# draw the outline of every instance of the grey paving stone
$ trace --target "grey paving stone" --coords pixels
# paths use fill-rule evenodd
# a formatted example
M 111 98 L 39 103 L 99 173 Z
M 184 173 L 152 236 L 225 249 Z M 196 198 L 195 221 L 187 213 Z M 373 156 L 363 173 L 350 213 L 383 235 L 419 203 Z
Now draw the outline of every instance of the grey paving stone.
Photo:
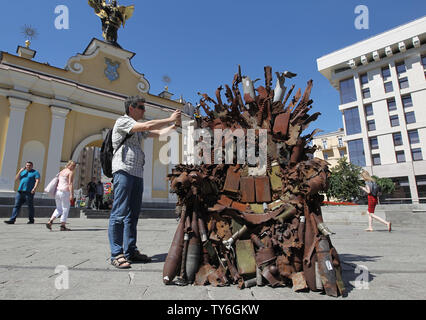
M 108 219 L 69 218 L 70 232 L 59 232 L 59 224 L 54 224 L 53 231 L 49 231 L 40 219 L 33 225 L 26 225 L 26 218 L 19 218 L 14 226 L 0 223 L 0 299 L 9 300 L 27 299 L 58 300 L 193 300 L 208 300 L 212 301 L 227 300 L 314 300 L 425 299 L 426 295 L 426 257 L 424 249 L 426 245 L 426 236 L 423 228 L 411 226 L 396 226 L 390 234 L 385 227 L 375 223 L 376 232 L 365 232 L 365 224 L 333 224 L 331 229 L 337 233 L 332 236 L 332 241 L 340 256 L 343 268 L 343 275 L 348 291 L 347 297 L 332 298 L 316 292 L 298 293 L 287 287 L 273 289 L 267 286 L 239 290 L 236 285 L 222 288 L 193 286 L 180 287 L 176 286 L 165 286 L 162 282 L 162 267 L 177 225 L 175 219 L 140 219 L 138 227 L 138 247 L 145 253 L 153 257 L 153 262 L 148 264 L 133 264 L 130 270 L 118 270 L 109 264 Z M 68 269 L 69 281 L 66 289 L 57 289 L 55 285 L 62 274 L 54 272 L 58 266 L 64 266 Z M 368 289 L 357 289 L 357 281 L 368 279 Z M 368 277 L 363 277 L 363 265 L 368 269 Z

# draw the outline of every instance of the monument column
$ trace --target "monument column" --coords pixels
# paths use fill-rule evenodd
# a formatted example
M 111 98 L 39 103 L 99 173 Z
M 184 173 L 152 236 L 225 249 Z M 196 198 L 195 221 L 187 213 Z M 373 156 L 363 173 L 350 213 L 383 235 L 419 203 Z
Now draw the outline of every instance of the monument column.
M 175 131 L 170 134 L 169 149 L 170 147 L 170 162 L 168 166 L 168 173 L 171 174 L 173 169 L 176 165 L 180 163 L 179 159 L 180 143 L 180 137 L 177 131 Z M 175 203 L 178 199 L 176 193 L 172 193 L 168 192 L 168 198 L 169 202 Z M 170 183 L 168 180 L 168 186 L 167 190 L 170 191 Z
M 143 150 L 145 154 L 144 177 L 144 185 L 143 200 L 146 201 L 151 201 L 152 199 L 152 189 L 153 167 L 153 146 L 154 142 L 153 138 L 148 138 L 143 140 Z
M 45 187 L 52 180 L 59 171 L 60 167 L 62 150 L 66 116 L 67 116 L 70 110 L 62 107 L 50 106 L 51 112 L 51 124 L 49 144 L 47 163 L 46 169 L 45 180 Z
M 13 97 L 8 97 L 10 105 L 10 110 L 7 134 L 6 139 L 6 143 L 4 151 L 2 166 L 0 169 L 1 174 L 0 179 L 0 190 L 7 191 L 14 191 L 14 181 L 17 171 L 22 134 L 27 107 L 30 105 L 31 101 Z

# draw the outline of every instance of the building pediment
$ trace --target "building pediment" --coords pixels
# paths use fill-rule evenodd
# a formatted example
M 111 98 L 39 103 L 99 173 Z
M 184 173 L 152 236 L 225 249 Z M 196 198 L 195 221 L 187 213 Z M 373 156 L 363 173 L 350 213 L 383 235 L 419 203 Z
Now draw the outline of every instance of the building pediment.
M 144 75 L 136 71 L 131 64 L 131 60 L 135 54 L 131 52 L 114 46 L 98 39 L 93 39 L 83 53 L 70 58 L 67 63 L 66 70 L 76 75 L 78 83 L 89 86 L 102 89 L 112 93 L 131 96 L 149 92 L 150 87 L 149 82 L 145 79 Z

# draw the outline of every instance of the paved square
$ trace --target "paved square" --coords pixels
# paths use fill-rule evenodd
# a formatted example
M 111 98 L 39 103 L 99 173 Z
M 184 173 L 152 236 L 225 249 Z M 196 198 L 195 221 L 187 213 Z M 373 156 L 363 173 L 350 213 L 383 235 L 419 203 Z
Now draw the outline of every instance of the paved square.
M 60 299 L 75 300 L 96 299 L 110 300 L 114 299 L 173 300 L 309 300 L 333 300 L 337 299 L 316 292 L 304 293 L 296 293 L 290 288 L 256 287 L 240 290 L 235 286 L 220 288 L 209 286 L 165 286 L 162 282 L 162 268 L 177 225 L 175 219 L 140 219 L 138 227 L 138 239 L 139 249 L 153 257 L 153 262 L 148 264 L 133 264 L 131 269 L 118 270 L 109 264 L 108 219 L 89 219 L 81 218 L 69 219 L 69 227 L 74 231 L 68 232 L 59 232 L 59 224 L 54 224 L 52 232 L 45 227 L 45 219 L 36 219 L 35 225 L 27 225 L 25 218 L 19 218 L 15 225 L 0 224 L 0 299 L 44 299 L 51 300 Z M 426 257 L 425 253 L 426 237 L 423 227 L 395 227 L 391 233 L 376 223 L 377 231 L 371 233 L 363 231 L 366 225 L 354 224 L 350 225 L 336 224 L 329 224 L 330 229 L 336 233 L 331 240 L 340 255 L 343 268 L 343 276 L 348 292 L 347 296 L 336 298 L 345 300 L 372 299 L 426 299 Z M 357 282 L 366 285 L 368 289 L 355 288 Z M 68 271 L 68 278 L 61 271 L 66 267 Z

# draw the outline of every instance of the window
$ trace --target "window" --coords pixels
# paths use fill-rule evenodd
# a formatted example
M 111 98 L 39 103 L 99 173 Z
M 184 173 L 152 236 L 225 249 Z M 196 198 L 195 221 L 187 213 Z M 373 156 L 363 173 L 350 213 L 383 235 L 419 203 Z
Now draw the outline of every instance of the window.
M 375 165 L 380 165 L 381 163 L 380 158 L 380 154 L 373 154 L 372 157 L 372 164 Z
M 415 116 L 414 111 L 409 112 L 405 113 L 405 119 L 407 124 L 415 123 L 416 121 L 416 120 Z
M 401 163 L 406 161 L 405 158 L 405 156 L 404 151 L 397 151 L 396 154 L 396 159 L 398 163 Z
M 322 140 L 323 148 L 324 149 L 328 149 L 327 140 L 328 139 L 324 139 Z
M 406 72 L 406 67 L 404 61 L 401 62 L 397 63 L 396 64 L 396 69 L 398 74 L 402 74 L 402 73 Z
M 411 95 L 405 95 L 407 96 L 402 96 L 402 101 L 404 109 L 405 108 L 412 107 L 413 105 Z
M 343 138 L 342 137 L 338 137 L 338 147 L 343 147 Z
M 367 129 L 368 131 L 372 131 L 376 130 L 375 122 L 374 120 L 371 120 L 367 121 Z
M 365 112 L 366 116 L 370 116 L 374 114 L 373 111 L 373 109 L 372 104 L 368 104 L 366 105 L 365 106 Z
M 400 89 L 404 89 L 409 87 L 408 79 L 409 78 L 405 77 L 400 79 L 399 80 Z
M 379 147 L 378 142 L 378 138 L 376 137 L 372 137 L 369 139 L 370 145 L 370 147 L 372 150 L 380 148 Z
M 423 160 L 422 157 L 422 155 L 421 148 L 416 148 L 411 150 L 413 161 L 416 161 Z
M 399 120 L 398 115 L 392 115 L 394 116 L 390 116 L 390 121 L 391 127 L 399 126 Z
M 393 91 L 393 88 L 392 81 L 390 81 L 385 83 L 384 82 L 385 93 L 388 93 Z
M 345 156 L 345 151 L 344 150 L 340 150 L 339 152 L 340 158 L 346 157 Z
M 364 99 L 370 98 L 371 97 L 370 90 L 369 88 L 364 88 L 366 89 L 362 89 L 362 95 Z
M 410 188 L 409 180 L 407 176 L 403 177 L 393 177 L 390 179 L 394 182 L 395 186 L 395 191 L 391 195 L 387 195 L 387 197 L 392 198 L 399 198 L 400 203 L 405 203 L 409 204 L 412 203 Z M 400 200 L 401 198 L 405 200 Z
M 419 143 L 420 141 L 419 137 L 418 132 L 417 130 L 410 130 L 412 131 L 408 131 L 408 135 L 410 143 L 411 144 Z
M 396 103 L 394 98 L 390 98 L 392 99 L 387 99 L 388 110 L 391 111 L 397 110 L 397 108 Z
M 419 176 L 415 176 L 418 194 L 420 202 L 421 203 L 426 203 L 426 177 L 425 175 L 421 175 Z M 424 199 L 421 199 L 422 198 Z
M 349 151 L 350 162 L 356 165 L 363 167 L 365 166 L 365 157 L 363 143 L 362 139 L 358 139 L 356 140 L 352 140 L 347 142 L 348 144 L 348 153 Z
M 361 75 L 360 76 L 361 85 L 367 84 L 368 82 L 368 77 L 366 73 Z
M 349 135 L 360 133 L 361 133 L 361 128 L 359 114 L 358 109 L 359 108 L 356 107 L 344 110 L 344 116 L 346 128 L 346 134 Z
M 385 67 L 383 68 L 382 69 L 382 76 L 384 81 L 388 79 L 391 76 L 389 67 Z
M 352 78 L 340 81 L 340 86 L 341 104 L 345 104 L 351 102 L 353 102 L 357 100 L 354 82 L 354 78 Z
M 324 156 L 324 160 L 328 160 L 329 157 L 327 152 L 324 152 L 323 155 Z
M 396 132 L 398 133 L 393 133 L 393 136 L 394 146 L 398 146 L 403 145 L 402 136 L 400 132 Z

